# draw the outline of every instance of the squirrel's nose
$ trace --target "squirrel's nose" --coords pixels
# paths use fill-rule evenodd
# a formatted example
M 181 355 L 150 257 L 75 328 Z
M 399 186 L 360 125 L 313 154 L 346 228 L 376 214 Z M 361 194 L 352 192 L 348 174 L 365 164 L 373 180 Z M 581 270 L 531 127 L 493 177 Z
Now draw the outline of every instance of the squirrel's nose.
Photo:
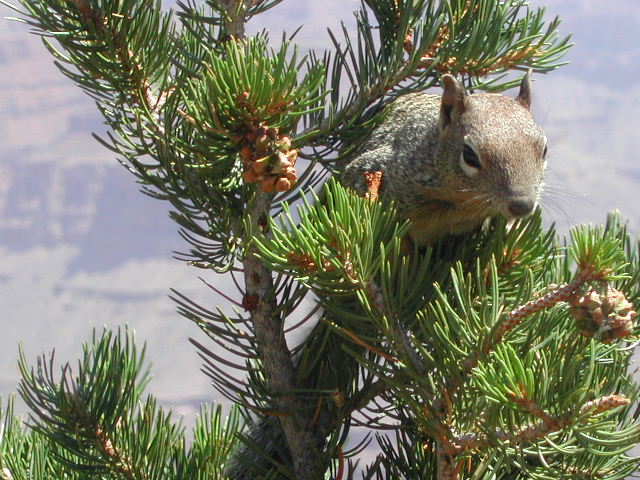
M 509 211 L 515 216 L 524 216 L 532 212 L 535 206 L 535 201 L 529 198 L 520 197 L 512 200 L 509 202 L 508 207 Z

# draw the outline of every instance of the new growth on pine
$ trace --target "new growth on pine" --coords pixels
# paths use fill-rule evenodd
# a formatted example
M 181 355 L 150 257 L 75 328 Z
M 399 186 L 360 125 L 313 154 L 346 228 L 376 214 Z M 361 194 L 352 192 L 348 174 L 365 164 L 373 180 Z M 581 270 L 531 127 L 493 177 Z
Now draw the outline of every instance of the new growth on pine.
M 31 411 L 27 424 L 16 419 L 11 398 L 2 412 L 0 435 L 0 479 L 323 479 L 622 479 L 636 471 L 640 460 L 628 453 L 640 440 L 637 385 L 629 369 L 638 332 L 636 309 L 640 297 L 638 247 L 614 213 L 604 227 L 576 226 L 567 239 L 542 226 L 540 211 L 509 225 L 498 217 L 482 228 L 419 250 L 404 242 L 410 227 L 391 201 L 377 196 L 383 171 L 368 177 L 369 194 L 362 198 L 331 177 L 355 154 L 398 96 L 435 87 L 444 73 L 455 75 L 471 90 L 502 91 L 520 82 L 510 71 L 549 72 L 559 67 L 570 42 L 558 30 L 560 21 L 522 0 L 364 0 L 356 13 L 356 30 L 329 31 L 326 52 L 297 53 L 291 28 L 280 37 L 245 33 L 246 22 L 285 1 L 279 0 L 179 0 L 175 10 L 162 10 L 160 0 L 19 0 L 17 7 L 0 0 L 18 12 L 18 19 L 40 35 L 62 73 L 93 98 L 111 132 L 99 139 L 136 178 L 145 193 L 167 202 L 188 248 L 179 258 L 200 272 L 212 292 L 209 304 L 201 305 L 172 289 L 178 312 L 208 335 L 208 345 L 192 340 L 216 391 L 235 405 L 225 419 L 220 404 L 204 405 L 191 434 L 145 391 L 150 373 L 129 329 L 96 332 L 76 364 L 57 362 L 53 355 L 42 355 L 33 366 L 21 353 L 19 392 Z M 220 309 L 216 281 L 232 281 L 238 287 L 231 312 Z

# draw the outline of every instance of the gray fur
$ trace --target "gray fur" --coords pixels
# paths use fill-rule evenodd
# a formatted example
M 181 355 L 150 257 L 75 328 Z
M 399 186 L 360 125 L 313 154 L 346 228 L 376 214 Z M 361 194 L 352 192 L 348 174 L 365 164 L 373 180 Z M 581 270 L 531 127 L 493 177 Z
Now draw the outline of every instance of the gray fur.
M 416 93 L 397 98 L 385 119 L 363 146 L 358 156 L 348 163 L 341 177 L 344 184 L 363 194 L 368 190 L 362 173 L 369 171 L 383 171 L 381 194 L 397 201 L 401 213 L 413 221 L 410 237 L 421 246 L 438 240 L 445 235 L 465 232 L 480 224 L 487 218 L 500 214 L 508 218 L 529 214 L 536 204 L 540 193 L 545 165 L 543 157 L 546 139 L 542 130 L 535 122 L 529 111 L 531 96 L 530 78 L 528 73 L 523 80 L 517 100 L 500 95 L 483 93 L 466 96 L 460 82 L 448 74 L 443 77 L 443 95 Z M 482 168 L 475 168 L 461 158 L 465 142 L 477 153 Z

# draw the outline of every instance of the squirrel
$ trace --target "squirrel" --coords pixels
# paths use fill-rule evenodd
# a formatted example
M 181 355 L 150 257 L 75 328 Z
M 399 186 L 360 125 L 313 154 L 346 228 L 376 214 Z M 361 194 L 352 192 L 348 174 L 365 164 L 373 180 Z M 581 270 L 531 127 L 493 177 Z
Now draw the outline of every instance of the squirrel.
M 498 214 L 511 218 L 525 216 L 533 211 L 537 202 L 545 167 L 546 137 L 534 121 L 530 112 L 531 96 L 530 72 L 521 81 L 519 94 L 515 100 L 496 94 L 480 94 L 466 95 L 463 86 L 451 75 L 443 75 L 443 95 L 416 93 L 404 95 L 393 102 L 384 120 L 373 132 L 356 157 L 346 164 L 340 178 L 343 184 L 364 195 L 369 190 L 364 173 L 382 171 L 382 184 L 378 194 L 396 201 L 401 213 L 412 220 L 413 225 L 409 233 L 411 240 L 419 246 L 433 243 L 448 234 L 463 233 L 482 223 L 485 219 Z M 274 416 L 257 422 L 247 435 L 265 451 L 274 452 L 283 435 Z M 227 466 L 226 475 L 235 480 L 255 478 L 253 470 L 247 468 L 247 459 L 256 456 L 250 446 L 241 448 Z
M 419 247 L 434 243 L 449 234 L 461 234 L 483 223 L 485 219 L 501 214 L 509 220 L 528 215 L 535 209 L 539 198 L 546 162 L 547 142 L 543 131 L 535 122 L 530 111 L 532 91 L 530 69 L 521 81 L 519 93 L 515 99 L 498 94 L 482 93 L 467 95 L 461 83 L 453 75 L 445 74 L 442 78 L 443 94 L 412 93 L 400 97 L 392 103 L 389 112 L 362 147 L 358 155 L 346 165 L 341 177 L 342 183 L 363 195 L 368 191 L 364 173 L 379 171 L 383 173 L 379 195 L 396 201 L 401 215 L 413 221 L 408 237 Z

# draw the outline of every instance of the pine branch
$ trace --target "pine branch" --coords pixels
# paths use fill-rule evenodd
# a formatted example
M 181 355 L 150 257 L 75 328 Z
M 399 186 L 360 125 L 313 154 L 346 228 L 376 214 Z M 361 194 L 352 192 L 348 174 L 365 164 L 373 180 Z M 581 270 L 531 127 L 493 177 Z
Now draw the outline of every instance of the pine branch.
M 588 271 L 589 272 L 579 272 L 575 279 L 571 283 L 555 289 L 538 298 L 518 307 L 507 314 L 499 323 L 492 338 L 486 341 L 481 352 L 474 352 L 462 361 L 461 365 L 464 372 L 469 373 L 478 363 L 480 357 L 488 354 L 502 341 L 504 336 L 524 320 L 529 317 L 546 309 L 550 308 L 560 302 L 566 302 L 573 298 L 582 286 L 588 282 L 601 279 L 603 275 L 602 273 L 598 274 Z
M 230 40 L 241 39 L 245 37 L 245 12 L 249 4 L 254 2 L 247 0 L 217 0 L 215 3 L 221 6 L 224 14 L 223 19 L 224 30 L 230 38 Z
M 20 392 L 31 411 L 31 431 L 23 431 L 18 421 L 12 417 L 12 403 L 3 418 L 3 426 L 0 430 L 0 466 L 14 478 L 62 478 L 73 480 L 90 477 L 102 480 L 113 478 L 132 480 L 176 480 L 182 478 L 201 480 L 220 479 L 230 453 L 238 444 L 237 436 L 242 428 L 237 410 L 232 410 L 226 422 L 222 421 L 221 408 L 213 409 L 203 407 L 197 419 L 190 450 L 187 450 L 183 426 L 171 421 L 171 415 L 158 406 L 154 398 L 149 395 L 143 402 L 141 395 L 148 376 L 141 368 L 144 354 L 139 354 L 130 334 L 127 330 L 116 334 L 106 331 L 100 337 L 94 334 L 93 343 L 85 345 L 83 357 L 74 373 L 68 363 L 62 367 L 60 380 L 54 378 L 54 358 L 40 358 L 36 368 L 29 368 L 22 353 L 19 366 L 23 377 L 20 386 Z
M 513 0 L 499 4 L 493 0 L 476 0 L 472 2 L 441 2 L 432 0 L 400 1 L 381 0 L 366 3 L 355 13 L 358 20 L 356 40 L 342 25 L 343 44 L 335 32 L 329 31 L 335 52 L 332 59 L 327 53 L 321 61 L 330 65 L 327 81 L 331 88 L 332 106 L 324 113 L 313 114 L 301 136 L 315 147 L 313 158 L 321 160 L 331 158 L 333 163 L 351 155 L 368 135 L 371 128 L 382 120 L 384 111 L 380 108 L 400 95 L 423 90 L 437 85 L 440 73 L 460 74 L 475 88 L 498 91 L 515 86 L 515 80 L 502 81 L 504 72 L 515 69 L 547 72 L 561 65 L 558 61 L 570 47 L 569 37 L 560 38 L 558 32 L 559 18 L 544 25 L 545 8 L 533 9 L 523 0 Z M 344 83 L 349 86 L 345 95 Z M 375 18 L 370 18 L 370 10 Z
M 558 19 L 543 23 L 543 9 L 531 9 L 524 0 L 444 2 L 433 0 L 366 0 L 357 14 L 357 35 L 330 33 L 335 52 L 299 60 L 283 36 L 282 48 L 271 50 L 266 33 L 245 39 L 245 21 L 277 4 L 279 0 L 209 0 L 199 8 L 193 0 L 180 1 L 180 29 L 156 0 L 21 0 L 27 21 L 40 35 L 57 38 L 61 49 L 46 41 L 61 70 L 94 97 L 113 132 L 105 141 L 154 197 L 169 201 L 191 251 L 180 256 L 198 267 L 230 273 L 243 300 L 228 298 L 235 307 L 234 315 L 203 307 L 174 291 L 179 311 L 237 359 L 232 361 L 196 341 L 205 371 L 222 394 L 257 414 L 257 423 L 243 435 L 233 423 L 228 430 L 198 426 L 193 450 L 186 452 L 182 432 L 151 399 L 137 407 L 141 391 L 132 379 L 139 366 L 131 364 L 131 352 L 98 342 L 101 362 L 86 357 L 77 377 L 67 368 L 58 382 L 43 357 L 37 371 L 24 368 L 23 393 L 35 412 L 36 433 L 47 438 L 53 456 L 73 469 L 130 479 L 214 478 L 224 473 L 236 478 L 321 478 L 327 469 L 335 475 L 354 475 L 344 442 L 352 424 L 395 431 L 397 443 L 379 438 L 382 455 L 368 471 L 368 477 L 457 479 L 467 472 L 475 480 L 530 475 L 537 478 L 567 478 L 578 474 L 620 478 L 638 463 L 622 453 L 640 436 L 640 427 L 629 405 L 637 400 L 637 388 L 626 371 L 631 355 L 619 344 L 638 332 L 633 303 L 639 300 L 640 269 L 619 224 L 611 220 L 606 231 L 577 229 L 567 250 L 557 243 L 553 230 L 543 233 L 538 215 L 508 228 L 500 221 L 463 239 L 453 239 L 424 252 L 403 252 L 400 239 L 409 229 L 389 203 L 358 198 L 330 181 L 320 199 L 308 194 L 296 218 L 283 201 L 294 202 L 325 177 L 315 173 L 316 161 L 328 169 L 351 156 L 396 96 L 430 87 L 442 72 L 458 73 L 471 86 L 497 90 L 511 85 L 499 75 L 511 69 L 553 70 L 570 44 L 558 36 Z M 302 345 L 289 349 L 285 325 L 308 291 L 316 294 L 324 313 Z M 236 433 L 259 459 L 246 466 L 233 464 L 246 459 L 242 450 L 230 454 Z M 314 161 L 299 173 L 294 163 L 301 153 Z M 219 455 L 203 440 L 206 436 L 221 444 Z M 18 479 L 20 470 L 11 464 L 9 474 Z M 305 130 L 296 135 L 301 117 Z M 280 223 L 271 220 L 281 210 Z M 33 478 L 63 478 L 60 474 Z
M 290 352 L 287 347 L 283 330 L 284 326 L 282 318 L 276 313 L 277 305 L 271 271 L 265 267 L 256 255 L 256 247 L 249 247 L 243 261 L 246 290 L 245 299 L 252 299 L 246 303 L 250 305 L 249 311 L 255 330 L 258 350 L 267 380 L 267 387 L 271 392 L 279 412 L 284 413 L 279 418 L 289 447 L 291 451 L 296 477 L 302 480 L 317 478 L 323 470 L 323 463 L 321 455 L 322 439 L 308 429 L 309 419 L 305 413 L 304 405 L 286 393 L 295 391 L 295 373 Z M 249 212 L 249 218 L 251 222 L 251 230 L 266 229 L 264 222 L 269 210 L 269 196 L 265 194 L 257 194 Z
M 514 445 L 542 440 L 550 434 L 566 428 L 570 428 L 575 424 L 590 422 L 591 417 L 628 404 L 630 400 L 624 396 L 616 395 L 608 395 L 585 403 L 580 409 L 577 418 L 574 410 L 561 416 L 550 416 L 531 400 L 524 397 L 513 400 L 533 416 L 540 419 L 539 423 L 525 426 L 512 431 L 498 430 L 490 434 L 482 433 L 468 433 L 457 436 L 454 441 L 455 448 L 457 453 L 495 446 L 499 442 Z
M 128 331 L 114 335 L 106 331 L 101 338 L 94 336 L 93 346 L 86 345 L 83 359 L 79 363 L 76 375 L 67 363 L 62 369 L 60 380 L 55 380 L 53 369 L 53 354 L 47 362 L 42 356 L 36 370 L 29 369 L 21 352 L 20 365 L 22 379 L 19 390 L 24 400 L 34 413 L 33 429 L 66 449 L 73 457 L 59 460 L 72 469 L 105 474 L 109 472 L 119 477 L 134 480 L 146 480 L 154 477 L 161 471 L 172 472 L 170 456 L 181 440 L 182 428 L 168 425 L 168 417 L 158 410 L 154 400 L 150 398 L 141 405 L 136 416 L 134 412 L 148 378 L 148 373 L 140 370 L 145 351 L 138 357 L 136 348 Z M 142 445 L 155 443 L 157 447 L 151 455 L 144 455 Z
M 426 369 L 421 359 L 417 354 L 409 338 L 409 334 L 401 324 L 395 314 L 386 307 L 383 295 L 380 289 L 374 281 L 369 281 L 365 287 L 367 293 L 372 304 L 378 313 L 389 322 L 389 335 L 394 342 L 396 351 L 403 353 L 403 357 L 409 361 L 413 369 L 417 372 L 422 372 Z

